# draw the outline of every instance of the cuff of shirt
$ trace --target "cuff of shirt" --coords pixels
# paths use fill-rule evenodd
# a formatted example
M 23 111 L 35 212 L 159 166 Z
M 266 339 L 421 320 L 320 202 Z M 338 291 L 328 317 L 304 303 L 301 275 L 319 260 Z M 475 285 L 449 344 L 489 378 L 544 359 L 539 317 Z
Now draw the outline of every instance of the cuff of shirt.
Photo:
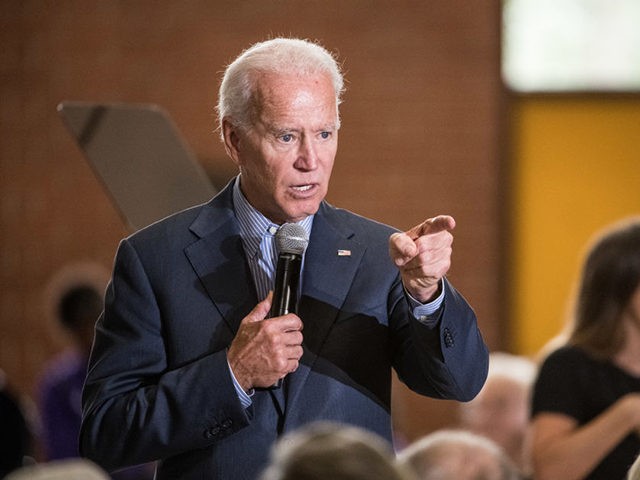
M 433 301 L 423 304 L 410 295 L 408 291 L 404 290 L 413 314 L 416 319 L 427 326 L 432 327 L 436 325 L 437 319 L 428 318 L 435 313 L 442 305 L 444 301 L 445 293 L 443 282 L 443 280 L 440 280 L 440 294 Z
M 230 374 L 232 378 L 235 389 L 239 399 L 244 409 L 248 408 L 252 403 L 251 396 L 253 396 L 254 392 L 252 388 L 249 392 L 245 392 L 237 380 L 230 365 L 228 361 L 227 362 Z

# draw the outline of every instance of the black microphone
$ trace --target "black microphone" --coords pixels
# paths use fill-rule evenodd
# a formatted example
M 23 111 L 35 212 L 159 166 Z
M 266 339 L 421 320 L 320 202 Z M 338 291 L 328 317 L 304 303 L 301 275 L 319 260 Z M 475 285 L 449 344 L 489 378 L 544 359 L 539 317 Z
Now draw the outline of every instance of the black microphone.
M 278 230 L 275 236 L 276 246 L 278 257 L 270 317 L 282 316 L 288 313 L 297 313 L 298 291 L 302 261 L 302 257 L 307 247 L 309 239 L 306 230 L 300 225 L 293 223 L 285 223 Z
M 306 230 L 300 225 L 293 223 L 284 223 L 276 233 L 275 238 L 278 255 L 273 298 L 269 317 L 281 316 L 290 313 L 297 313 L 298 291 L 302 262 L 302 257 L 308 245 L 308 236 Z M 282 378 L 270 388 L 275 389 L 282 387 Z

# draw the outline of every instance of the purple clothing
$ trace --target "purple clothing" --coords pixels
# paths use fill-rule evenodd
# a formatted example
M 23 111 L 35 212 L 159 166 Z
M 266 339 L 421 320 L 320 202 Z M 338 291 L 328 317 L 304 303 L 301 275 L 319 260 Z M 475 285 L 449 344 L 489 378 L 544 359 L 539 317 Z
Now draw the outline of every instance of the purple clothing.
M 81 398 L 83 382 L 86 375 L 87 358 L 75 350 L 63 353 L 54 359 L 46 369 L 41 380 L 39 392 L 39 404 L 42 426 L 41 438 L 46 460 L 52 460 L 79 457 L 78 442 L 81 420 Z
M 81 422 L 81 398 L 83 385 L 86 374 L 88 359 L 77 351 L 71 350 L 61 354 L 52 360 L 45 370 L 40 383 L 39 396 L 39 406 L 42 426 L 41 439 L 45 456 L 48 461 L 59 459 L 80 457 L 78 440 Z M 153 478 L 154 468 L 153 464 L 145 464 L 120 471 L 111 475 L 113 479 L 122 480 L 149 480 Z

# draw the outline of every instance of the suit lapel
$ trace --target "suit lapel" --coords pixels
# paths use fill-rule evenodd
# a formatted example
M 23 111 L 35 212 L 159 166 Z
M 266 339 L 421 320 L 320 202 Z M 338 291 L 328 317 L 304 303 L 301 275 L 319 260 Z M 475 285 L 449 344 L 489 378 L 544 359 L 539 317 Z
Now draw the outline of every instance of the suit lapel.
M 185 249 L 185 253 L 191 263 L 205 290 L 235 336 L 241 321 L 258 303 L 254 281 L 247 262 L 237 220 L 233 212 L 232 199 L 232 187 L 227 186 L 201 213 L 191 226 L 191 230 L 201 238 Z M 281 388 L 268 391 L 274 405 L 279 410 L 279 418 L 282 419 L 285 406 L 285 393 Z M 277 428 L 281 430 L 283 424 L 279 420 Z
M 301 361 L 302 367 L 288 377 L 288 402 L 293 402 L 307 378 L 327 336 L 337 318 L 363 257 L 366 247 L 355 239 L 355 233 L 345 224 L 340 222 L 330 206 L 323 203 L 319 211 L 315 216 L 308 249 L 306 250 L 303 278 L 303 290 L 299 308 L 299 315 L 304 324 L 304 353 Z
M 246 259 L 237 222 L 233 213 L 231 197 L 231 188 L 228 186 L 203 209 L 191 226 L 191 230 L 201 238 L 187 247 L 185 253 L 191 263 L 205 290 L 221 315 L 235 334 L 242 319 L 257 303 L 257 296 L 251 274 Z
M 270 391 L 282 412 L 285 392 L 288 404 L 294 401 L 308 376 L 344 302 L 364 254 L 366 247 L 357 241 L 352 230 L 337 218 L 331 207 L 323 203 L 315 217 L 308 248 L 305 255 L 302 292 L 299 308 L 299 315 L 304 323 L 304 351 L 301 368 L 288 376 L 285 391 Z M 232 204 L 232 189 L 228 186 L 204 208 L 191 226 L 191 230 L 200 238 L 186 248 L 185 252 L 205 291 L 235 336 L 241 321 L 258 302 L 253 280 L 248 266 Z

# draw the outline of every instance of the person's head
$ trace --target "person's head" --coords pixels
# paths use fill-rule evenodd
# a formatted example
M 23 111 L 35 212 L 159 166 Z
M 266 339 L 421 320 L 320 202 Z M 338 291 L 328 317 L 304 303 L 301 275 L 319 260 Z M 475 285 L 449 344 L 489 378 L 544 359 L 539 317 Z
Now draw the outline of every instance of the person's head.
M 344 88 L 344 83 L 340 68 L 333 56 L 321 46 L 313 42 L 297 39 L 278 38 L 255 44 L 245 51 L 228 66 L 222 79 L 217 106 L 220 132 L 228 154 L 240 169 L 242 192 L 256 209 L 276 223 L 298 221 L 315 212 L 326 195 L 336 153 L 340 120 L 338 108 Z
M 640 452 L 628 471 L 627 478 L 627 480 L 640 480 Z
M 95 324 L 102 311 L 104 303 L 103 293 L 109 277 L 109 271 L 99 264 L 91 262 L 80 262 L 67 265 L 56 272 L 50 280 L 44 292 L 44 304 L 46 316 L 50 319 L 54 337 L 58 338 L 60 333 L 64 333 L 84 355 L 88 355 L 92 344 Z
M 458 430 L 441 430 L 430 434 L 418 440 L 399 453 L 398 460 L 401 464 L 409 465 L 416 473 L 420 480 L 519 480 L 521 476 L 517 469 L 498 445 L 486 438 L 466 431 Z
M 526 357 L 514 355 L 502 352 L 492 352 L 490 356 L 488 376 L 484 386 L 477 396 L 469 402 L 460 404 L 460 419 L 461 427 L 490 439 L 502 448 L 520 468 L 525 468 L 525 443 L 529 422 L 529 404 L 531 388 L 535 377 L 536 368 L 534 362 Z
M 74 338 L 84 351 L 88 352 L 92 342 L 94 325 L 103 308 L 103 300 L 101 295 L 93 284 L 80 284 L 70 286 L 68 290 L 64 292 L 59 300 L 57 308 L 57 316 L 61 324 Z
M 570 329 L 568 343 L 579 346 L 599 357 L 609 358 L 624 346 L 625 333 L 623 319 L 631 319 L 640 329 L 640 218 L 634 218 L 615 225 L 604 231 L 591 246 L 584 264 L 577 292 L 573 322 Z
M 111 476 L 99 466 L 89 460 L 82 458 L 68 458 L 25 466 L 11 473 L 5 480 L 110 480 Z
M 401 466 L 396 464 L 391 446 L 375 434 L 355 427 L 326 422 L 316 422 L 283 437 L 273 448 L 269 465 L 259 480 L 414 480 L 413 476 Z
M 27 418 L 18 400 L 6 385 L 5 374 L 0 369 L 0 478 L 5 478 L 6 474 L 22 466 L 26 456 L 31 453 L 31 448 L 32 438 Z

